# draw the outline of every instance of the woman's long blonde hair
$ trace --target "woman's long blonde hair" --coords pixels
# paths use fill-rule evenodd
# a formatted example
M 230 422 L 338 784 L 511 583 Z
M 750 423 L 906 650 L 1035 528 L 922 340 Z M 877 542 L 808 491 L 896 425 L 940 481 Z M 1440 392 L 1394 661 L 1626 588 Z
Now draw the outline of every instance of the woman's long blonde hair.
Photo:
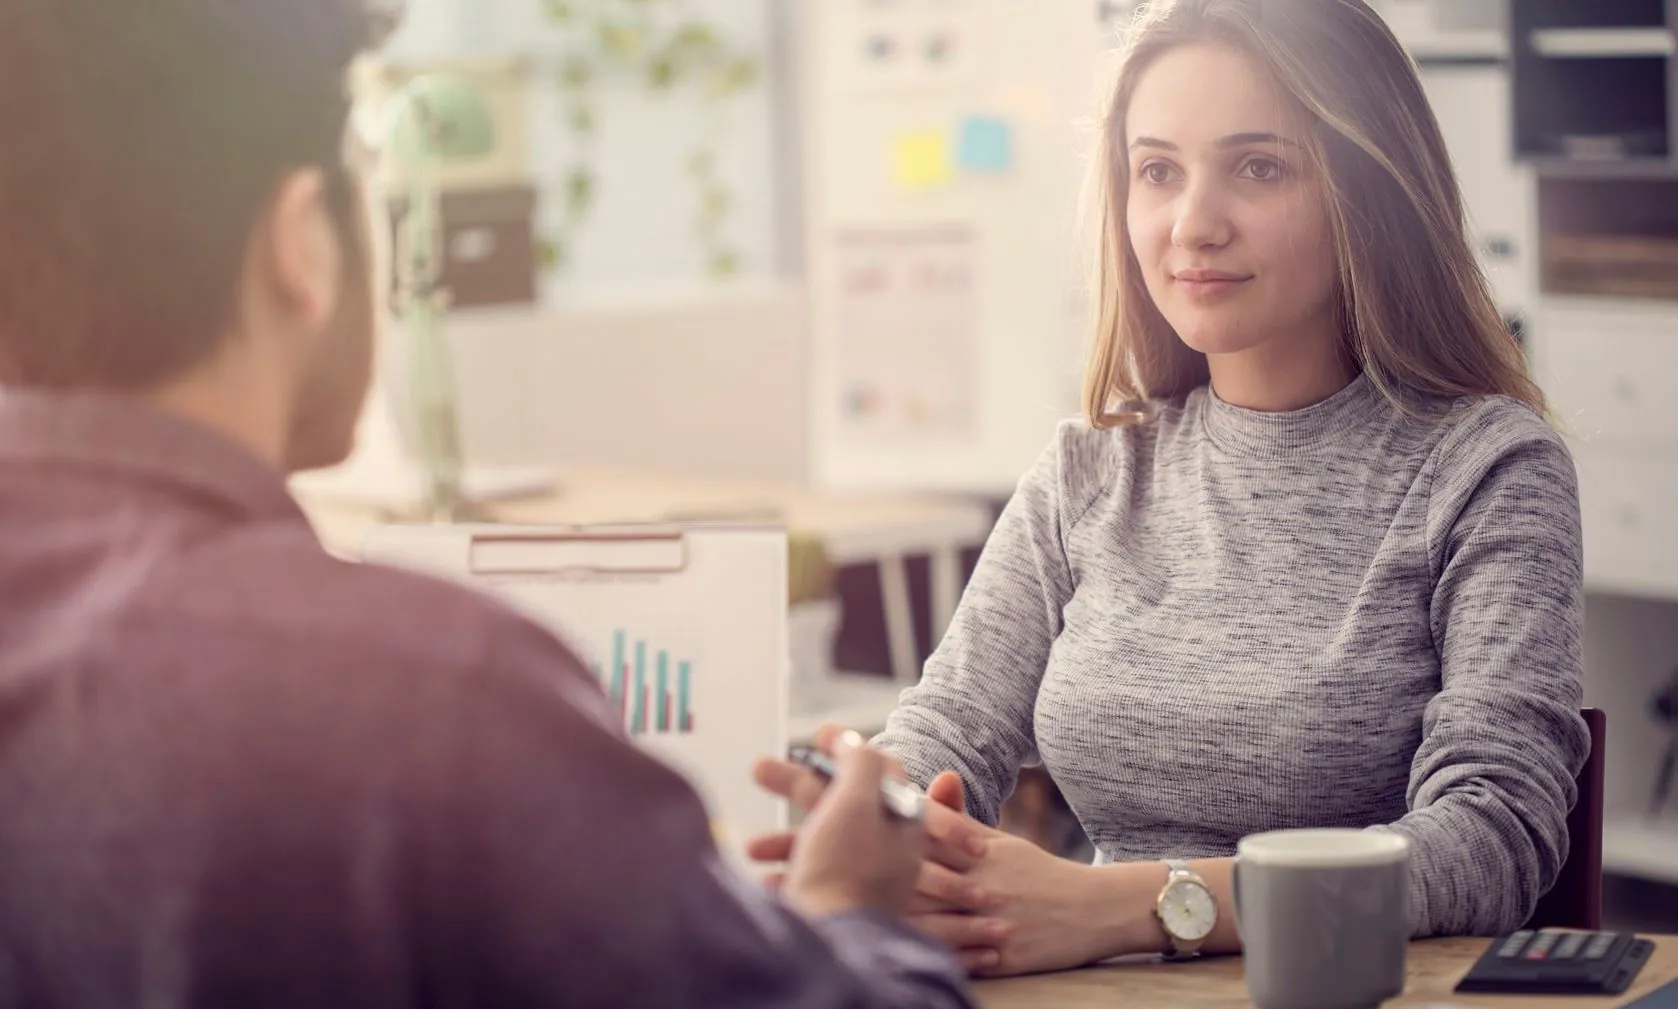
M 1217 43 L 1239 50 L 1267 70 L 1313 125 L 1304 147 L 1324 183 L 1339 267 L 1338 285 L 1345 353 L 1381 392 L 1402 408 L 1415 396 L 1507 395 L 1546 413 L 1543 394 L 1527 373 L 1521 348 L 1502 320 L 1468 238 L 1463 202 L 1443 139 L 1413 62 L 1379 16 L 1362 0 L 1155 0 L 1135 16 L 1103 126 L 1094 189 L 1100 232 L 1094 287 L 1097 327 L 1084 387 L 1084 412 L 1091 425 L 1103 428 L 1145 420 L 1145 400 L 1178 397 L 1209 380 L 1205 357 L 1182 342 L 1156 308 L 1144 284 L 1125 223 L 1130 169 L 1125 140 L 1125 116 L 1140 77 L 1161 53 L 1184 44 Z

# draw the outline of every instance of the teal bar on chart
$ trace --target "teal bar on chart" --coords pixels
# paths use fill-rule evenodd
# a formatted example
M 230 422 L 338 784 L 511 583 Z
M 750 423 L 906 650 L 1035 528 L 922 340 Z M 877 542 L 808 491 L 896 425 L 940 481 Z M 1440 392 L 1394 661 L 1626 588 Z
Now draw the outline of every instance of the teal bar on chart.
M 676 730 L 681 733 L 692 733 L 694 726 L 694 721 L 691 704 L 691 679 L 692 667 L 690 662 L 682 661 L 678 665 L 679 695 L 679 712 Z
M 657 732 L 664 733 L 670 731 L 671 711 L 669 684 L 668 655 L 666 651 L 660 650 L 657 655 Z
M 674 658 L 668 649 L 651 647 L 646 640 L 633 638 L 626 629 L 617 629 L 612 636 L 610 673 L 597 664 L 591 667 L 606 689 L 612 705 L 626 731 L 632 735 L 692 734 L 694 727 L 693 662 Z M 633 656 L 629 652 L 633 640 Z
M 647 728 L 647 691 L 645 661 L 645 641 L 637 641 L 635 649 L 635 693 L 634 716 L 631 728 L 631 733 L 644 733 Z

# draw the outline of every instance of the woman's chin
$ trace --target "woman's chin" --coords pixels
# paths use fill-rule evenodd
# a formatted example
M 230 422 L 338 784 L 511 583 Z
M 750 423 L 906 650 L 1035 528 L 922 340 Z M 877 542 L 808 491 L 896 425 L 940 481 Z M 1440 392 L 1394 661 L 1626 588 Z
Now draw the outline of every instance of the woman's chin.
M 1177 329 L 1179 339 L 1190 349 L 1209 356 L 1235 354 L 1250 350 L 1263 342 L 1262 338 L 1256 338 L 1252 334 L 1218 328 Z

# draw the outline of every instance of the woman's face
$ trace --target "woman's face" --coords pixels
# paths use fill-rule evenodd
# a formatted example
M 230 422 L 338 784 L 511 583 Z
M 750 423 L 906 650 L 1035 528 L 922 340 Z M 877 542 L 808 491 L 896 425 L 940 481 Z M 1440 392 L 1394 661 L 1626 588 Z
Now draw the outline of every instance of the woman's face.
M 1155 305 L 1187 346 L 1209 355 L 1257 355 L 1274 362 L 1298 354 L 1319 355 L 1339 341 L 1336 284 L 1337 267 L 1321 180 L 1313 177 L 1304 150 L 1306 124 L 1264 72 L 1240 52 L 1217 45 L 1192 45 L 1165 52 L 1142 73 L 1126 114 L 1125 142 L 1129 167 L 1127 219 L 1131 245 Z

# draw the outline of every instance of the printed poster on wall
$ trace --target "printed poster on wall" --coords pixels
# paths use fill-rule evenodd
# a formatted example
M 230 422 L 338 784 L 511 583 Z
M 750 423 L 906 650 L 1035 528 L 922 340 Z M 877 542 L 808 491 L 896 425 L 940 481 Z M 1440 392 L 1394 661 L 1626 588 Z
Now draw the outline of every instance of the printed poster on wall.
M 851 95 L 872 98 L 937 94 L 952 95 L 965 93 L 980 80 L 986 64 L 980 47 L 982 29 L 987 24 L 980 0 L 851 0 L 834 5 L 832 39 L 847 50 L 847 58 L 838 64 L 840 90 Z
M 978 432 L 979 336 L 977 326 L 975 245 L 970 229 L 960 226 L 840 232 L 835 239 L 836 292 L 835 313 L 840 432 L 846 441 L 884 443 L 973 438 Z

